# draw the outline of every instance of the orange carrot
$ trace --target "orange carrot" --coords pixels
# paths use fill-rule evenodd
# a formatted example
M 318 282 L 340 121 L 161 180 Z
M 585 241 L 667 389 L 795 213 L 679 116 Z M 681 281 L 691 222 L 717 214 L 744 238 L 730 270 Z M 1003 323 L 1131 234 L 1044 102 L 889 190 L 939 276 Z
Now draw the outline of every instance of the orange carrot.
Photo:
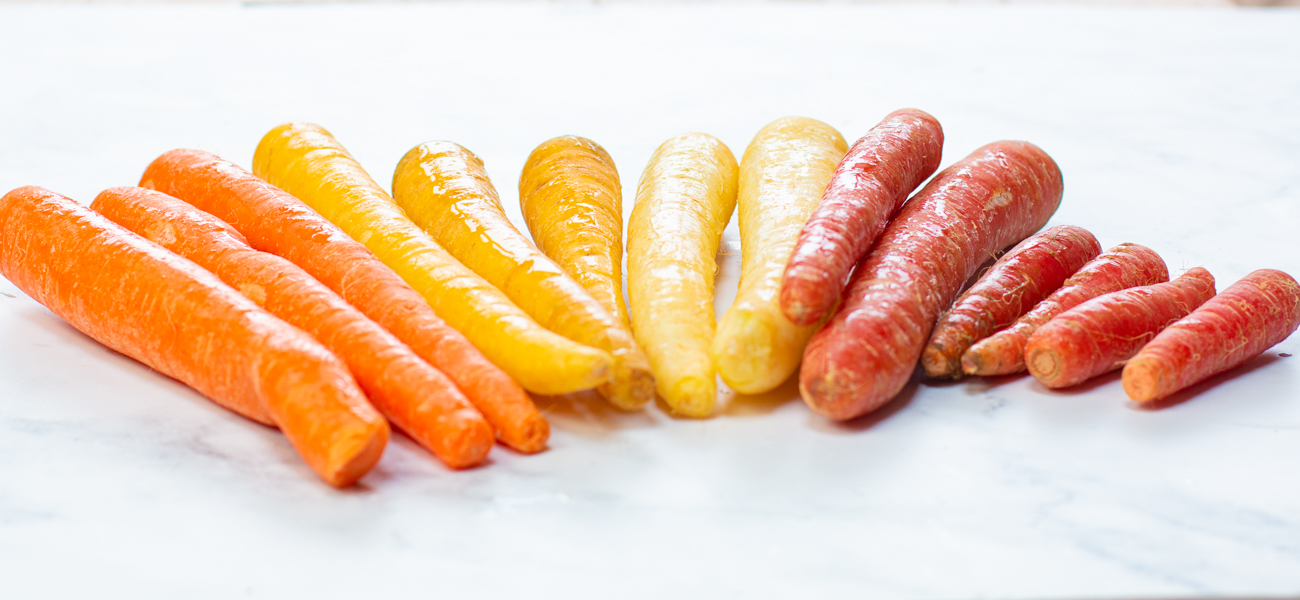
M 1131 399 L 1138 402 L 1157 400 L 1249 361 L 1286 338 L 1300 326 L 1300 283 L 1282 271 L 1263 269 L 1252 272 L 1203 304 L 1189 315 L 1162 331 L 1124 366 L 1121 383 Z
M 1058 289 L 1009 327 L 974 344 L 960 359 L 964 374 L 986 376 L 1017 373 L 1025 370 L 1024 350 L 1030 336 L 1034 331 L 1057 315 L 1087 300 L 1118 290 L 1168 281 L 1168 272 L 1165 263 L 1152 249 L 1136 244 L 1125 243 L 1109 250 L 1083 266 Z
M 1101 249 L 1094 236 L 1083 228 L 1065 225 L 1050 228 L 1026 239 L 1003 256 L 941 316 L 921 357 L 921 365 L 929 377 L 960 377 L 962 373 L 960 358 L 974 343 L 1009 325 L 1058 288 L 1081 267 L 1100 253 Z
M 297 266 L 277 256 L 252 249 L 238 232 L 219 219 L 166 194 L 142 188 L 122 187 L 104 190 L 90 207 L 116 223 L 192 261 L 210 271 L 280 319 L 311 334 L 344 361 L 369 399 L 399 428 L 453 468 L 466 468 L 483 462 L 493 443 L 492 429 L 447 377 L 414 354 L 410 349 Z
M 515 450 L 530 453 L 545 449 L 550 428 L 524 390 L 504 372 L 489 361 L 461 334 L 436 315 L 422 296 L 367 249 L 301 201 L 234 164 L 202 151 L 173 149 L 156 159 L 144 173 L 140 185 L 175 196 L 221 219 L 243 234 L 253 248 L 281 256 L 302 268 L 413 349 L 415 353 L 446 374 L 487 419 L 502 442 Z
M 1025 362 L 1029 371 L 1038 381 L 1051 388 L 1070 387 L 1119 368 L 1164 328 L 1187 315 L 1215 295 L 1214 279 L 1206 269 L 1196 267 L 1170 282 L 1124 289 L 1091 299 L 1060 314 L 1035 331 L 1028 341 L 1025 353 Z
M 342 362 L 311 337 L 271 315 L 202 268 L 122 228 L 97 213 L 62 196 L 35 186 L 15 189 L 0 199 L 0 274 L 83 333 L 108 346 L 186 384 L 225 407 L 257 421 L 278 426 L 312 469 L 325 481 L 340 488 L 356 481 L 378 461 L 390 435 L 386 420 L 369 404 Z

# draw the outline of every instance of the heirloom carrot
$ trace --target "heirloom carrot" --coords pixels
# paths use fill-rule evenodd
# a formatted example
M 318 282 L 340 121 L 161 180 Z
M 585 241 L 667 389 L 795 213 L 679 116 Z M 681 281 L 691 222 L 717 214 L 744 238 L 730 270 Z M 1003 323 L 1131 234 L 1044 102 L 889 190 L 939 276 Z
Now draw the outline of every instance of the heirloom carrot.
M 254 173 L 306 203 L 370 250 L 423 296 L 436 313 L 467 337 L 488 358 L 518 381 L 524 388 L 539 394 L 563 394 L 591 388 L 608 381 L 612 361 L 608 352 L 582 345 L 543 328 L 494 286 L 456 260 L 406 215 L 327 130 L 309 123 L 287 123 L 273 129 L 260 141 L 253 161 Z
M 1165 263 L 1152 249 L 1136 244 L 1125 243 L 1111 249 L 1084 265 L 1055 291 L 1009 327 L 974 344 L 961 356 L 962 369 L 965 374 L 985 376 L 1013 374 L 1025 370 L 1024 350 L 1030 336 L 1034 331 L 1057 315 L 1085 301 L 1107 293 L 1138 286 L 1151 285 L 1168 281 L 1168 272 Z
M 844 288 L 852 268 L 865 254 L 912 191 L 940 166 L 944 136 L 940 124 L 930 115 L 917 109 L 903 109 L 891 113 L 852 146 L 836 168 L 818 206 L 801 230 L 779 291 L 781 307 L 789 321 L 801 326 L 815 325 L 829 315 Z
M 1214 279 L 1206 269 L 1196 267 L 1170 282 L 1124 289 L 1091 299 L 1060 314 L 1036 330 L 1029 338 L 1025 353 L 1025 362 L 1029 371 L 1038 381 L 1051 388 L 1064 388 L 1080 384 L 1094 377 L 1119 368 L 1164 328 L 1187 315 L 1215 295 Z
M 1252 272 L 1203 304 L 1189 315 L 1163 330 L 1125 365 L 1121 383 L 1131 399 L 1138 402 L 1158 400 L 1213 376 L 1245 363 L 1286 338 L 1300 326 L 1300 285 L 1289 275 L 1279 270 L 1263 269 Z
M 630 325 L 623 297 L 622 193 L 618 173 L 612 159 L 603 147 L 588 139 L 574 136 L 561 136 L 542 143 L 529 156 L 520 175 L 519 192 L 522 215 L 537 247 L 560 266 L 630 332 Z
M 716 368 L 723 381 L 739 393 L 756 394 L 775 389 L 795 371 L 807 342 L 816 326 L 797 326 L 783 314 L 778 296 L 782 277 L 803 225 L 818 205 L 835 168 L 848 146 L 837 130 L 817 120 L 787 116 L 762 127 L 744 152 L 739 172 L 738 197 L 742 266 L 737 298 L 720 320 L 711 350 Z
M 668 140 L 655 151 L 641 177 L 628 226 L 628 292 L 634 335 L 649 357 L 659 393 L 674 414 L 703 418 L 713 411 L 716 401 L 715 373 L 709 353 L 715 331 L 714 280 L 717 267 L 716 256 L 723 232 L 736 204 L 738 165 L 727 146 L 709 134 L 689 133 Z
M 484 461 L 494 438 L 490 426 L 447 377 L 414 354 L 411 350 L 310 275 L 286 259 L 250 248 L 242 236 L 226 223 L 178 199 L 156 191 L 135 187 L 105 189 L 90 207 L 116 223 L 205 268 L 279 318 L 307 332 L 341 358 L 374 405 L 390 419 L 393 424 L 453 468 L 466 468 Z
M 1026 239 L 1003 256 L 940 317 L 921 356 L 921 365 L 929 377 L 958 377 L 962 376 L 961 357 L 976 342 L 1009 325 L 1058 288 L 1083 265 L 1097 257 L 1101 249 L 1095 237 L 1083 228 L 1065 225 L 1050 228 Z
M 613 373 L 609 384 L 598 388 L 614 406 L 626 410 L 638 409 L 654 398 L 654 383 L 648 361 L 629 332 L 584 289 L 518 231 L 505 214 L 480 159 L 464 148 L 451 142 L 431 142 L 414 147 L 400 160 L 393 177 L 393 198 L 413 220 L 458 260 L 494 285 L 543 326 L 574 341 L 609 352 L 613 359 Z
M 142 177 L 141 186 L 170 194 L 228 223 L 243 235 L 253 248 L 280 256 L 302 268 L 411 348 L 417 355 L 447 375 L 494 428 L 498 440 L 520 452 L 539 452 L 546 447 L 550 428 L 524 390 L 518 384 L 433 311 L 423 297 L 365 247 L 301 201 L 234 164 L 199 150 L 172 150 L 153 160 Z
M 1063 184 L 1059 167 L 1045 152 L 1030 143 L 1003 141 L 985 145 L 939 174 L 905 205 L 855 271 L 838 311 L 808 345 L 800 375 L 800 389 L 805 400 L 814 411 L 838 421 L 876 411 L 897 394 L 909 380 L 938 316 L 987 257 L 1041 229 L 1060 204 Z
M 99 342 L 189 386 L 223 406 L 259 422 L 278 426 L 310 467 L 329 484 L 340 487 L 354 483 L 379 460 L 390 433 L 385 419 L 369 404 L 342 362 L 307 334 L 279 320 L 199 266 L 164 249 L 63 196 L 35 186 L 15 189 L 0 199 L 0 274 L 73 326 Z

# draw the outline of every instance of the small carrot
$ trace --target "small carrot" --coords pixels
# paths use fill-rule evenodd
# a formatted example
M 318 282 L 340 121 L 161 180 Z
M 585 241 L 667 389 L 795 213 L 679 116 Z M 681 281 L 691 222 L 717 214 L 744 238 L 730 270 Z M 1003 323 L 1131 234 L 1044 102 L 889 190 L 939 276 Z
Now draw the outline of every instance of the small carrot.
M 818 206 L 800 232 L 780 287 L 780 305 L 785 316 L 797 326 L 815 325 L 830 313 L 843 290 L 853 266 L 863 257 L 911 192 L 937 170 L 941 162 L 944 135 L 939 122 L 929 114 L 915 109 L 902 109 L 888 115 L 850 148 L 836 168 Z
M 90 207 L 120 225 L 205 268 L 279 318 L 309 333 L 343 360 L 367 396 L 400 429 L 453 468 L 466 468 L 483 462 L 492 445 L 492 429 L 447 377 L 420 359 L 411 350 L 310 275 L 286 259 L 250 248 L 241 234 L 222 221 L 178 199 L 159 192 L 136 187 L 121 187 L 104 190 Z
M 1189 315 L 1163 330 L 1125 365 L 1122 376 L 1123 387 L 1131 399 L 1138 402 L 1158 400 L 1213 376 L 1243 364 L 1285 339 L 1300 326 L 1300 285 L 1289 275 L 1279 270 L 1263 269 L 1252 272 L 1203 304 Z
M 1153 250 L 1137 244 L 1125 243 L 1111 249 L 1084 265 L 1059 288 L 1009 327 L 974 344 L 960 358 L 964 374 L 986 376 L 1014 374 L 1025 370 L 1024 350 L 1029 338 L 1035 330 L 1059 314 L 1085 301 L 1107 293 L 1138 286 L 1151 285 L 1168 281 L 1168 272 L 1165 263 Z
M 940 311 L 948 305 L 987 256 L 1024 239 L 1043 226 L 1061 203 L 1064 182 L 1057 164 L 1043 150 L 1027 142 L 1003 141 L 985 145 L 940 173 L 907 203 L 856 269 L 838 311 L 808 344 L 800 374 L 800 391 L 806 403 L 818 413 L 836 420 L 850 419 L 878 409 L 901 391 L 913 372 Z
M 421 295 L 365 247 L 301 201 L 234 164 L 199 150 L 174 150 L 157 157 L 142 175 L 141 186 L 175 196 L 231 225 L 242 234 L 253 248 L 278 255 L 298 265 L 411 348 L 416 354 L 448 376 L 492 425 L 499 441 L 516 450 L 529 453 L 544 450 L 549 436 L 549 425 L 521 386 L 485 357 L 468 339 L 438 316 Z
M 1094 236 L 1083 228 L 1065 225 L 1050 228 L 1026 239 L 1004 255 L 940 317 L 921 356 L 921 365 L 929 377 L 958 377 L 962 375 L 960 358 L 974 343 L 1009 325 L 1062 285 L 1066 279 L 1102 251 Z
M 815 210 L 836 168 L 847 149 L 847 143 L 833 126 L 805 117 L 784 117 L 762 127 L 743 153 L 739 169 L 737 200 L 741 250 L 741 274 L 736 299 L 719 320 L 711 348 L 715 369 L 725 383 L 740 394 L 758 394 L 774 390 L 797 370 L 804 349 L 817 326 L 797 326 L 784 315 L 779 298 L 782 277 L 803 226 Z
M 1035 331 L 1026 345 L 1025 362 L 1029 371 L 1038 381 L 1051 388 L 1064 388 L 1080 384 L 1092 378 L 1119 368 L 1164 328 L 1187 315 L 1215 295 L 1215 280 L 1206 269 L 1196 267 L 1170 282 L 1124 289 L 1091 299 L 1060 314 Z
M 94 211 L 53 192 L 34 186 L 15 189 L 0 199 L 0 274 L 73 326 L 99 342 L 189 386 L 223 406 L 259 422 L 278 426 L 312 469 L 329 484 L 340 487 L 354 483 L 378 461 L 388 440 L 389 428 L 382 416 L 368 403 L 344 365 L 310 336 L 278 319 L 204 269 L 115 224 Z

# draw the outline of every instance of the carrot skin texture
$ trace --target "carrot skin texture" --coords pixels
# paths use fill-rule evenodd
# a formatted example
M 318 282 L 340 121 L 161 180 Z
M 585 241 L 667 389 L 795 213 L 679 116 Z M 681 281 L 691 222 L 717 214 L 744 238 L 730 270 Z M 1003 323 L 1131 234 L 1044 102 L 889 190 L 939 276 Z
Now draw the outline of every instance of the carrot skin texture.
M 939 174 L 907 203 L 856 269 L 839 310 L 808 345 L 800 375 L 800 391 L 806 403 L 817 413 L 836 420 L 846 420 L 874 411 L 892 399 L 908 382 L 941 309 L 949 304 L 986 257 L 1025 238 L 1043 226 L 1059 206 L 1064 183 L 1058 166 L 1043 150 L 1026 142 L 1001 141 L 986 145 Z
M 597 388 L 603 396 L 621 410 L 638 410 L 654 398 L 654 383 L 648 361 L 628 329 L 624 327 L 558 265 L 545 255 L 509 221 L 479 157 L 453 142 L 431 142 L 412 147 L 395 168 L 392 187 L 395 201 L 410 217 L 453 256 L 497 288 L 545 328 L 579 344 L 608 352 L 614 363 L 609 379 Z
M 1091 233 L 1080 227 L 1065 225 L 1050 228 L 1026 239 L 1004 255 L 940 317 L 922 354 L 921 366 L 928 377 L 958 377 L 962 375 L 961 356 L 976 342 L 1013 323 L 1059 287 L 1080 268 L 1100 254 L 1100 245 Z
M 802 229 L 781 283 L 780 302 L 784 315 L 797 326 L 809 326 L 820 322 L 833 310 L 854 265 L 863 257 L 910 194 L 939 168 L 944 137 L 940 123 L 929 114 L 915 109 L 903 109 L 891 113 L 851 147 L 836 168 L 819 205 Z
M 1284 340 L 1300 326 L 1300 285 L 1289 275 L 1279 270 L 1261 269 L 1249 274 L 1203 304 L 1189 315 L 1163 330 L 1125 365 L 1122 377 L 1124 389 L 1132 400 L 1139 402 L 1159 400 L 1217 374 L 1239 366 Z
M 560 266 L 629 331 L 630 327 L 627 309 L 623 297 L 623 230 L 622 192 L 617 170 L 612 158 L 603 147 L 591 140 L 575 136 L 561 136 L 542 143 L 531 152 L 522 170 L 519 183 L 519 195 L 522 215 L 537 247 Z
M 807 218 L 814 212 L 836 167 L 847 150 L 847 144 L 837 130 L 822 122 L 802 117 L 785 117 L 765 125 L 747 146 L 740 164 L 737 201 L 742 260 L 741 276 L 735 301 L 719 320 L 711 351 L 717 373 L 733 390 L 743 394 L 760 394 L 776 388 L 797 370 L 804 348 L 817 325 L 799 327 L 783 315 L 779 297 L 782 276 Z
M 635 337 L 647 354 L 655 376 L 657 391 L 674 414 L 691 417 L 707 417 L 716 406 L 716 373 L 709 353 L 716 327 L 713 299 L 718 249 L 725 228 L 736 205 L 738 165 L 730 149 L 718 139 L 702 133 L 686 133 L 666 141 L 654 152 L 641 177 L 628 225 L 628 295 Z
M 93 339 L 187 385 L 221 405 L 261 423 L 278 426 L 305 461 L 326 482 L 339 488 L 352 484 L 379 460 L 389 436 L 388 423 L 366 400 L 341 361 L 306 334 L 271 315 L 196 264 L 122 228 L 97 213 L 53 192 L 35 186 L 15 189 L 0 199 L 0 273 L 37 301 Z
M 282 320 L 309 333 L 342 360 L 373 404 L 404 432 L 453 468 L 466 468 L 483 462 L 492 445 L 493 433 L 489 425 L 448 378 L 418 357 L 406 346 L 290 261 L 249 247 L 241 234 L 224 222 L 180 200 L 152 190 L 128 187 L 107 189 L 96 198 L 91 208 L 122 226 L 190 260 L 208 270 Z
M 1101 295 L 1133 287 L 1151 285 L 1168 281 L 1168 270 L 1163 260 L 1153 250 L 1137 244 L 1125 243 L 1114 247 L 1083 266 L 1054 292 L 1010 326 L 972 345 L 961 357 L 964 374 L 986 376 L 1014 374 L 1025 370 L 1025 347 L 1034 331 L 1061 313 L 1083 302 Z
M 253 159 L 253 173 L 299 198 L 371 251 L 419 292 L 438 315 L 462 333 L 487 357 L 529 391 L 541 394 L 563 394 L 596 387 L 608 379 L 612 360 L 606 351 L 582 345 L 544 328 L 494 286 L 461 263 L 419 228 L 328 131 L 311 123 L 286 123 L 271 130 L 260 142 Z
M 1049 388 L 1064 388 L 1080 384 L 1092 378 L 1119 368 L 1164 328 L 1187 315 L 1215 295 L 1215 280 L 1206 269 L 1197 267 L 1169 282 L 1130 288 L 1096 297 L 1060 314 L 1034 332 L 1026 346 L 1025 363 L 1032 376 Z
M 526 454 L 544 450 L 549 436 L 549 426 L 523 388 L 484 356 L 467 338 L 437 315 L 423 297 L 365 247 L 301 201 L 234 164 L 199 150 L 172 150 L 153 160 L 141 178 L 141 186 L 175 196 L 231 225 L 242 234 L 253 248 L 283 257 L 303 269 L 411 348 L 417 355 L 447 375 L 493 427 L 497 438 L 509 447 Z

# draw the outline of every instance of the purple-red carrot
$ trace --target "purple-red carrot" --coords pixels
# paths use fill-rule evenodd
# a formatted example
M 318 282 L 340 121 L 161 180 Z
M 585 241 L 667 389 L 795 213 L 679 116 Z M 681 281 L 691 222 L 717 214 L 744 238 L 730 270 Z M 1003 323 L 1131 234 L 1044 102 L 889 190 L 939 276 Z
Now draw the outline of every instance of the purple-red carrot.
M 1026 142 L 1003 141 L 986 145 L 939 174 L 906 205 L 886 229 L 870 253 L 856 269 L 839 310 L 808 345 L 800 375 L 800 389 L 806 403 L 817 413 L 841 421 L 874 411 L 895 396 L 908 381 L 940 311 L 947 306 L 987 257 L 1025 238 L 1043 226 L 1059 206 L 1063 185 L 1060 169 L 1043 150 Z
M 1264 269 L 1253 272 L 1224 290 L 1187 316 L 1162 331 L 1125 365 L 1121 383 L 1131 399 L 1140 402 L 1158 400 L 1215 375 L 1243 364 L 1285 339 L 1300 326 L 1300 285 L 1289 275 L 1279 270 Z
M 944 137 L 941 126 L 934 117 L 917 109 L 901 109 L 890 114 L 851 147 L 837 167 L 818 207 L 804 225 L 784 274 L 779 299 L 783 314 L 796 325 L 807 326 L 817 323 L 830 313 L 844 288 L 853 266 L 863 257 L 911 192 L 935 172 L 940 164 Z
M 1124 289 L 1091 299 L 1060 314 L 1035 331 L 1029 338 L 1025 353 L 1025 362 L 1031 375 L 1049 388 L 1070 387 L 1119 368 L 1162 330 L 1191 312 L 1215 295 L 1215 280 L 1204 268 L 1196 267 L 1170 282 Z
M 1058 289 L 1010 326 L 974 344 L 961 358 L 963 372 L 968 375 L 992 376 L 1017 373 L 1025 370 L 1024 351 L 1030 335 L 1038 328 L 1059 314 L 1085 301 L 1107 293 L 1138 286 L 1151 285 L 1168 281 L 1168 270 L 1163 260 L 1152 249 L 1136 244 L 1125 243 L 1109 250 L 1083 266 Z
M 1063 225 L 1050 228 L 1026 239 L 1000 258 L 980 279 L 958 298 L 951 309 L 941 316 L 921 357 L 921 366 L 928 377 L 961 377 L 961 356 L 975 343 L 1012 323 L 1057 289 L 1072 275 L 1101 252 L 1101 247 L 1093 235 L 1081 227 Z

